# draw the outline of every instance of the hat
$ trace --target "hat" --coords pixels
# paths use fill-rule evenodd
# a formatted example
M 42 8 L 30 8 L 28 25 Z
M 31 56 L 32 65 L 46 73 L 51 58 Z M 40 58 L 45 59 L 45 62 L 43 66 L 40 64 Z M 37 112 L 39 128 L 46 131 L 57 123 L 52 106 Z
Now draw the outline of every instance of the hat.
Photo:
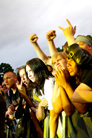
M 76 42 L 79 42 L 80 41 L 85 43 L 90 46 L 92 46 L 92 42 L 90 38 L 86 36 L 82 35 L 78 35 L 76 38 Z
M 78 44 L 75 43 L 73 44 L 67 48 L 67 51 L 66 51 L 68 54 L 67 58 L 69 58 L 67 59 L 73 58 L 73 59 L 76 63 L 78 66 L 82 66 L 89 65 L 87 66 L 91 65 L 92 67 L 92 58 L 87 51 L 80 48 Z

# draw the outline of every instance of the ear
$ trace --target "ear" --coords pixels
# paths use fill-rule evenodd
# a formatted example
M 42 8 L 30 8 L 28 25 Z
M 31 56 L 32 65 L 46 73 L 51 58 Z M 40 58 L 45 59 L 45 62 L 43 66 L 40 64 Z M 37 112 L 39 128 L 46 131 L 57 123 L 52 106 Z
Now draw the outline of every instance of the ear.
M 88 49 L 91 50 L 92 48 L 92 47 L 88 45 Z
M 17 77 L 15 77 L 15 81 L 17 82 Z

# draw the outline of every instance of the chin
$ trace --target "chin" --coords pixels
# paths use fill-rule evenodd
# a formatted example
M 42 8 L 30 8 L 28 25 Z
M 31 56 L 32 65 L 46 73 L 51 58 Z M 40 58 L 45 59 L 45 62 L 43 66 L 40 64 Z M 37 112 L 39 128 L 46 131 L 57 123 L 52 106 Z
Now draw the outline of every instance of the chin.
M 70 73 L 69 72 L 70 76 L 74 76 L 74 73 Z

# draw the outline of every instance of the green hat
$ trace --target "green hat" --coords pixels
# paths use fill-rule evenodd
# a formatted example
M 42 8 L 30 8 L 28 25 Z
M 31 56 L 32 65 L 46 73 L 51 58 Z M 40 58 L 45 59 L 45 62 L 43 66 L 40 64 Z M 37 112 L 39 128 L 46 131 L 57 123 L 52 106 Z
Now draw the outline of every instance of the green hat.
M 76 38 L 76 42 L 79 42 L 80 41 L 85 43 L 90 46 L 92 46 L 92 42 L 90 38 L 86 36 L 82 35 L 78 35 Z
M 92 67 L 92 58 L 89 53 L 85 50 L 81 49 L 78 44 L 74 43 L 74 44 L 68 47 L 66 52 L 68 53 L 67 59 L 68 57 L 68 59 L 73 58 L 73 59 L 76 63 L 78 66 L 85 66 L 86 65 L 90 66 L 91 65 Z M 88 66 L 86 66 L 86 67 L 87 67 Z

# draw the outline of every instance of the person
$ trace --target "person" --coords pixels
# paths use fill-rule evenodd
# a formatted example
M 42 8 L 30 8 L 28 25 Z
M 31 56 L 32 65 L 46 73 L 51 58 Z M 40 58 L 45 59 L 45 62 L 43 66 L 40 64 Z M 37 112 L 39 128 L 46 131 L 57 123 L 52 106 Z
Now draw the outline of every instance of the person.
M 20 94 L 18 90 L 16 85 L 17 79 L 17 77 L 15 73 L 13 72 L 6 72 L 4 75 L 3 79 L 5 84 L 9 90 L 6 92 L 7 100 L 6 104 L 7 103 L 8 110 L 6 112 L 6 116 L 10 115 L 8 114 L 13 114 L 14 112 L 13 110 L 12 112 L 11 105 L 13 105 L 15 109 L 16 110 L 20 100 Z
M 42 138 L 43 136 L 43 134 L 40 126 L 38 121 L 36 119 L 35 114 L 37 105 L 37 101 L 35 105 L 35 100 L 34 102 L 32 92 L 33 86 L 32 88 L 32 83 L 30 83 L 30 81 L 27 77 L 26 71 L 25 70 L 25 66 L 21 66 L 18 70 L 17 72 L 17 76 L 19 83 L 19 85 L 17 82 L 17 87 L 22 96 L 21 99 L 24 97 L 26 103 L 25 106 L 27 106 L 23 108 L 22 102 L 22 99 L 21 101 L 19 106 L 16 112 L 16 118 L 19 118 L 20 115 L 24 116 L 25 122 L 25 127 L 24 131 L 22 135 L 22 137 L 35 137 Z
M 3 81 L 2 84 L 0 87 L 0 95 L 1 93 L 4 97 L 6 101 L 6 93 L 8 90 L 8 89 L 4 83 Z
M 6 136 L 6 134 L 4 133 L 5 119 L 6 106 L 6 102 L 2 94 L 0 94 L 0 138 L 5 138 Z
M 17 110 L 15 115 L 17 119 L 18 118 L 24 117 L 24 120 L 23 121 L 25 122 L 24 127 L 24 132 L 20 135 L 25 138 L 28 137 L 37 137 L 37 132 L 35 130 L 35 126 L 31 117 L 31 115 L 29 111 L 31 111 L 28 109 L 30 109 L 27 103 L 26 102 L 25 100 L 23 105 L 22 103 L 23 101 L 23 96 L 21 96 L 21 98 L 18 109 Z M 23 85 L 21 86 L 25 88 L 24 94 L 25 92 L 26 98 L 27 96 L 30 100 L 31 106 L 34 107 L 35 107 L 33 103 L 31 102 L 33 101 L 32 96 L 32 92 L 28 90 L 28 87 L 29 81 L 26 74 L 25 67 L 26 66 L 21 66 L 19 69 L 18 67 L 17 76 L 19 83 L 19 84 Z M 19 86 L 18 84 L 17 86 L 20 92 Z M 32 89 L 31 87 L 30 89 Z
M 3 77 L 4 82 L 8 89 L 8 91 L 6 93 L 6 102 L 7 110 L 5 114 L 5 116 L 6 120 L 12 122 L 10 123 L 7 122 L 9 126 L 9 133 L 11 130 L 14 131 L 15 134 L 16 130 L 16 124 L 17 122 L 15 117 L 14 116 L 15 113 L 19 104 L 20 100 L 20 94 L 18 90 L 16 85 L 17 79 L 17 77 L 15 73 L 13 72 L 6 72 Z M 7 137 L 9 134 L 7 129 L 7 134 L 8 132 Z M 17 135 L 13 134 L 14 137 L 17 137 L 15 136 Z
M 71 23 L 67 20 L 67 21 L 69 25 L 70 26 L 64 29 L 61 27 L 59 28 L 62 29 L 66 37 L 68 44 L 71 49 L 74 49 L 72 48 L 74 46 L 75 49 L 76 54 L 77 52 L 76 51 L 80 50 L 81 52 L 78 54 L 83 53 L 83 55 L 84 56 L 80 55 L 79 58 L 78 55 L 76 55 L 77 57 L 76 57 L 78 61 L 77 62 L 79 61 L 80 62 L 76 64 L 80 64 L 81 67 L 83 62 L 83 66 L 84 64 L 86 69 L 86 66 L 88 69 L 89 65 L 91 65 L 91 56 L 88 56 L 88 52 L 90 55 L 90 52 L 86 49 L 84 48 L 86 54 L 84 54 L 85 53 L 81 51 L 82 50 L 77 47 L 80 45 L 75 45 L 77 46 L 74 45 L 72 44 L 77 43 L 76 42 L 72 33 L 72 27 Z M 85 40 L 85 43 L 89 44 L 87 45 L 91 47 L 91 40 L 84 36 L 78 36 L 78 38 L 76 38 L 77 42 L 80 42 L 80 38 L 82 42 L 82 38 L 84 42 Z M 88 64 L 88 68 L 86 65 Z M 82 86 L 82 82 L 81 85 L 78 86 Z M 86 96 L 84 94 L 81 95 Z M 84 100 L 85 102 L 85 97 Z M 72 45 L 73 45 L 72 47 L 71 44 Z M 91 70 L 91 66 L 90 67 Z
M 83 49 L 88 51 L 91 56 L 92 56 L 92 42 L 90 38 L 86 36 L 82 35 L 78 35 L 75 39 L 77 44 L 79 45 L 79 47 Z
M 52 122 L 51 125 L 53 131 L 51 135 L 52 135 L 54 138 L 57 130 L 57 126 L 59 129 L 58 125 L 59 127 L 59 124 L 62 125 L 61 123 L 58 124 L 58 120 L 59 116 L 61 118 L 63 117 L 59 114 L 63 112 L 61 111 L 65 111 L 66 115 L 70 116 L 71 115 L 74 113 L 75 109 L 73 105 L 66 94 L 65 89 L 64 91 L 63 87 L 59 87 L 56 83 L 55 81 L 54 88 L 54 89 L 52 97 L 52 102 L 53 110 L 50 112 L 52 113 L 51 122 Z M 51 58 L 53 70 L 55 71 L 55 74 L 59 69 L 60 68 L 66 70 L 67 73 L 66 66 L 66 60 L 67 54 L 64 52 L 56 52 Z
M 72 91 L 71 99 L 74 104 L 74 102 L 72 96 L 75 95 L 76 92 L 80 92 L 79 93 L 83 92 L 82 94 L 85 95 L 84 92 L 88 92 L 91 90 L 91 79 L 90 79 L 92 72 L 91 74 L 92 70 L 92 58 L 89 54 L 87 50 L 84 50 L 80 48 L 78 44 L 77 45 L 73 35 L 72 30 L 73 32 L 71 23 L 67 20 L 67 21 L 69 25 L 69 27 L 65 28 L 65 29 L 61 27 L 59 27 L 62 31 L 63 29 L 64 34 L 66 37 L 68 44 L 69 47 L 67 51 L 69 55 L 68 56 L 69 60 L 68 58 L 67 66 L 69 73 L 71 76 L 75 76 L 75 77 L 77 81 L 77 86 L 75 90 L 74 89 L 74 93 L 70 87 L 69 82 L 66 83 L 66 81 L 62 84 L 67 91 Z M 90 123 L 89 119 L 86 115 L 86 118 L 83 118 L 85 122 L 85 124 L 87 128 L 89 137 L 91 137 L 92 133 L 91 126 L 90 128 L 91 122 Z M 91 105 L 86 104 L 87 106 L 87 110 L 90 114 L 91 111 L 90 105 L 91 107 Z M 63 76 L 63 72 L 61 70 L 57 75 L 56 79 L 57 81 L 57 76 L 58 78 L 61 73 Z M 77 99 L 75 103 L 78 102 Z M 81 104 L 83 103 L 81 102 L 80 102 Z M 89 73 L 90 71 L 90 75 Z M 87 97 L 86 98 L 87 100 Z
M 35 59 L 29 60 L 26 64 L 26 71 L 28 75 L 28 78 L 34 83 L 36 83 L 36 88 L 34 89 L 35 91 L 33 92 L 37 93 L 37 94 L 41 100 L 41 102 L 39 104 L 36 114 L 38 120 L 42 120 L 44 119 L 46 114 L 45 115 L 44 108 L 48 113 L 48 110 L 52 110 L 51 98 L 52 96 L 54 81 L 54 79 L 51 73 L 51 71 L 50 73 L 47 67 L 44 63 L 43 61 L 38 58 L 33 58 Z M 48 88 L 50 89 L 47 89 Z

